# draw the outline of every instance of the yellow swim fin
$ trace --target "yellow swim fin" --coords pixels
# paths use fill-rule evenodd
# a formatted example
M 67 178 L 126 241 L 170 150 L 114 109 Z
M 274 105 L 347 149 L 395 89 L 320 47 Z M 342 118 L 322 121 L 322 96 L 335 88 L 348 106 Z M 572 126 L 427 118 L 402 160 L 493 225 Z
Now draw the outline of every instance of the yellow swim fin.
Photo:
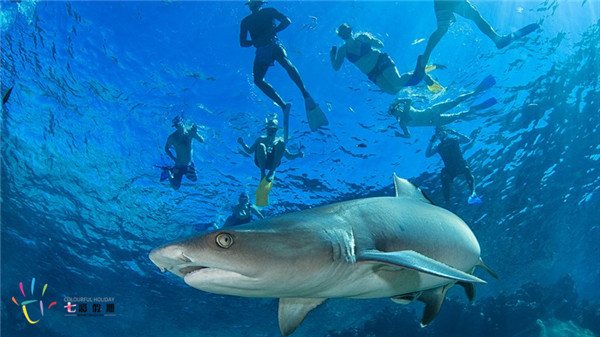
M 427 84 L 427 87 L 430 92 L 434 93 L 434 94 L 439 92 L 443 90 L 444 89 L 437 81 L 433 80 L 433 83 L 429 84 Z
M 436 65 L 429 65 L 425 67 L 425 73 L 428 73 L 438 68 L 437 67 Z
M 256 194 L 256 206 L 263 207 L 268 205 L 269 201 L 269 194 L 271 190 L 273 183 L 273 181 L 267 181 L 264 177 L 259 184 L 256 191 L 255 196 Z

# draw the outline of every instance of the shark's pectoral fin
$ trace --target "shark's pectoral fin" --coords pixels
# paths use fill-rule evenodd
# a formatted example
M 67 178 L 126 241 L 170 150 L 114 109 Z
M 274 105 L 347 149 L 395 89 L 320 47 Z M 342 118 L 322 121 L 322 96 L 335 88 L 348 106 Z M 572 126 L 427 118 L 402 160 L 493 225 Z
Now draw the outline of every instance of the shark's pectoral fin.
M 374 262 L 378 262 L 415 270 L 421 272 L 432 275 L 462 282 L 475 283 L 486 283 L 485 281 L 474 276 L 423 255 L 411 250 L 392 252 L 383 252 L 375 250 L 370 250 L 360 253 L 357 257 L 357 261 Z
M 449 284 L 442 287 L 432 289 L 425 291 L 419 296 L 418 300 L 426 304 L 424 312 L 421 323 L 421 326 L 424 327 L 428 325 L 437 315 L 445 298 L 445 296 L 448 290 L 453 284 Z
M 470 302 L 473 302 L 475 297 L 475 288 L 473 284 L 473 283 L 460 282 L 456 283 L 461 286 L 465 289 L 466 296 L 467 296 Z
M 326 300 L 328 298 L 280 298 L 279 302 L 278 315 L 279 325 L 282 336 L 287 336 L 293 333 L 302 322 L 308 313 Z

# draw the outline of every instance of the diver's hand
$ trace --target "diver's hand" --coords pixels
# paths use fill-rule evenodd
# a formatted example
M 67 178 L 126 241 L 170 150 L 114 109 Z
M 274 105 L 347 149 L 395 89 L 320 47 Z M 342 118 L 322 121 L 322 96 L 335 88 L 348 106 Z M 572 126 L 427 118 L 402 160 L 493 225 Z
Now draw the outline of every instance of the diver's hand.
M 238 143 L 243 146 L 245 145 L 245 143 L 242 137 L 239 137 L 237 140 Z
M 198 129 L 196 124 L 194 124 L 196 123 L 192 124 L 191 128 L 191 132 L 193 133 L 197 133 Z
M 304 152 L 302 151 L 301 150 L 298 154 L 299 158 L 303 158 L 304 156 Z

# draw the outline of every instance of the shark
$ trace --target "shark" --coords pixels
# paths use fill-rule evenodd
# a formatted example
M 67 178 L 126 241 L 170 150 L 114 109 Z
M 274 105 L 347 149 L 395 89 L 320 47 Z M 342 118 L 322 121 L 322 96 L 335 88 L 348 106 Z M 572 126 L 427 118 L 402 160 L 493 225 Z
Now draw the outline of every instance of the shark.
M 396 196 L 365 198 L 341 202 L 264 219 L 244 225 L 201 233 L 197 236 L 161 246 L 152 250 L 149 255 L 150 260 L 163 272 L 167 271 L 182 278 L 187 285 L 205 292 L 246 297 L 279 298 L 278 317 L 280 331 L 283 336 L 291 335 L 311 311 L 330 298 L 372 299 L 386 297 L 399 304 L 408 304 L 414 301 L 426 303 L 420 326 L 427 326 L 438 314 L 447 292 L 454 285 L 462 285 L 469 300 L 473 301 L 475 294 L 475 284 L 487 282 L 473 274 L 476 267 L 481 266 L 493 276 L 498 277 L 481 259 L 479 243 L 467 224 L 454 214 L 433 204 L 418 187 L 393 174 Z

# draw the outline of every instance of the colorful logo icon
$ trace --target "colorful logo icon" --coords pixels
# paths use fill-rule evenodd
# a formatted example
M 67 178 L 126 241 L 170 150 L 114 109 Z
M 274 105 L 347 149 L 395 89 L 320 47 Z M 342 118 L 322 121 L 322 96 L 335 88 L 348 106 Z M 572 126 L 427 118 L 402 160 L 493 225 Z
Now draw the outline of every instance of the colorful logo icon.
M 15 299 L 15 297 L 12 297 L 13 302 L 18 306 L 22 306 L 22 309 L 25 317 L 30 324 L 35 324 L 39 322 L 41 318 L 35 321 L 32 321 L 29 316 L 26 306 L 32 303 L 38 302 L 38 300 L 32 299 L 34 300 L 25 300 L 19 304 Z M 34 296 L 35 278 L 32 278 L 31 285 L 31 296 Z M 41 316 L 44 316 L 43 302 L 40 298 L 39 302 L 40 306 Z M 21 292 L 24 298 L 26 297 L 23 287 L 23 283 L 21 281 L 19 284 Z M 42 297 L 43 297 L 47 288 L 47 284 L 45 284 L 42 291 Z M 49 309 L 56 304 L 56 302 L 52 302 L 48 307 Z

